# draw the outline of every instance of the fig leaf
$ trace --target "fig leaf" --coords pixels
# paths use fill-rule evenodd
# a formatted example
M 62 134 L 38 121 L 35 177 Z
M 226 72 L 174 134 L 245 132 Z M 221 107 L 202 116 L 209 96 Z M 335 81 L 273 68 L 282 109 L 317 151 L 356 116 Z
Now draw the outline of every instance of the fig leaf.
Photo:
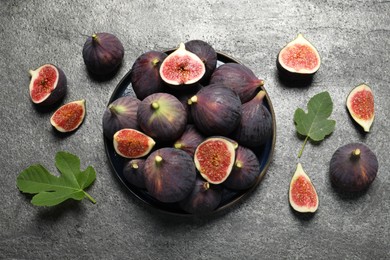
M 77 156 L 67 152 L 61 151 L 55 155 L 55 165 L 61 174 L 58 176 L 53 175 L 44 167 L 40 164 L 31 165 L 20 173 L 17 178 L 17 186 L 21 192 L 35 194 L 31 201 L 32 204 L 38 206 L 54 206 L 68 199 L 81 200 L 86 197 L 95 204 L 96 200 L 83 190 L 90 186 L 94 181 L 96 177 L 96 173 L 93 167 L 89 166 L 83 171 L 80 170 L 80 160 Z
M 296 129 L 299 134 L 306 137 L 302 146 L 301 150 L 299 151 L 298 158 L 300 158 L 302 154 L 304 148 L 309 138 L 314 141 L 322 141 L 325 137 L 333 132 L 336 124 L 335 120 L 328 119 L 332 113 L 333 107 L 333 103 L 329 93 L 327 91 L 314 95 L 309 101 L 307 107 L 308 110 L 306 114 L 305 111 L 300 108 L 296 109 L 294 116 L 294 120 Z

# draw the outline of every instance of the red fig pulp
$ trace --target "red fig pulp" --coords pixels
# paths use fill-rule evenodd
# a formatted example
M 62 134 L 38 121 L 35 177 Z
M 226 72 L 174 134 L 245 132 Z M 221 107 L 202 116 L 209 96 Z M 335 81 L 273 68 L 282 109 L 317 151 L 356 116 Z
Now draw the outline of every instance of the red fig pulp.
M 85 106 L 85 99 L 76 101 L 70 102 L 62 106 L 56 110 L 50 119 L 52 126 L 56 128 L 60 132 L 70 132 L 76 130 L 80 126 L 84 119 L 86 111 Z

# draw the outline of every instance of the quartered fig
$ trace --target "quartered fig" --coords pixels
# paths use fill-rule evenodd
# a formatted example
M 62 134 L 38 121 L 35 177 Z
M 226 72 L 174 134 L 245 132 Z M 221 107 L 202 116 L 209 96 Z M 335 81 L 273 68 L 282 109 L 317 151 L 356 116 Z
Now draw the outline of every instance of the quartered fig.
M 298 163 L 296 170 L 292 178 L 290 183 L 289 194 L 289 201 L 292 208 L 297 211 L 303 213 L 309 212 L 313 213 L 317 210 L 319 203 L 318 195 L 313 184 L 308 176 L 304 171 L 302 165 Z
M 80 126 L 84 119 L 86 112 L 85 104 L 85 100 L 83 99 L 81 100 L 73 101 L 66 104 L 57 109 L 54 113 L 50 119 L 52 126 L 60 132 L 70 132 L 76 130 Z
M 56 66 L 52 64 L 45 64 L 34 70 L 29 71 L 31 78 L 29 86 L 29 91 L 31 99 L 34 104 L 41 105 L 51 105 L 55 103 L 64 97 L 67 91 L 67 79 L 64 73 L 61 69 Z
M 153 138 L 166 142 L 173 141 L 181 136 L 185 129 L 187 121 L 187 116 L 186 111 L 181 102 L 177 98 L 170 94 L 166 93 L 155 93 L 142 100 L 140 104 L 139 104 L 137 116 L 140 127 L 145 133 Z
M 139 130 L 139 124 L 138 126 L 137 116 L 138 106 L 140 102 L 137 98 L 130 96 L 124 96 L 115 100 L 109 104 L 105 111 L 103 115 L 103 123 L 102 121 L 104 135 L 111 140 L 112 140 L 114 134 L 119 130 L 126 128 L 130 128 L 134 129 Z
M 142 100 L 148 96 L 155 93 L 163 91 L 164 85 L 163 81 L 160 76 L 159 70 L 161 65 L 163 61 L 167 56 L 167 54 L 159 51 L 149 51 L 144 53 L 137 58 L 133 64 L 130 74 L 131 81 L 133 89 L 138 99 Z
M 369 132 L 375 116 L 374 103 L 374 98 L 373 93 L 370 87 L 366 84 L 361 84 L 352 89 L 347 98 L 346 105 L 349 112 L 351 116 L 355 121 L 357 123 L 362 126 L 365 132 Z
M 191 106 L 191 112 L 194 123 L 201 132 L 207 135 L 227 135 L 233 131 L 239 124 L 241 117 L 241 102 L 237 94 L 231 89 L 219 84 L 214 84 L 203 88 L 195 95 L 188 100 L 188 102 Z
M 205 138 L 196 128 L 194 125 L 187 125 L 185 130 L 180 138 L 175 141 L 174 146 L 175 148 L 180 149 L 186 152 L 191 156 L 194 156 L 195 151 L 197 147 Z
M 181 43 L 178 48 L 170 54 L 165 59 L 161 65 L 160 70 L 160 75 L 165 83 L 173 87 L 175 86 L 183 88 L 183 86 L 193 84 L 198 82 L 204 75 L 206 70 L 205 65 L 199 57 L 195 54 L 186 50 L 184 43 Z
M 155 143 L 154 139 L 147 135 L 137 130 L 133 129 L 126 128 L 118 131 L 114 134 L 113 139 L 113 145 L 116 153 L 123 157 L 132 159 L 136 158 L 140 158 L 145 156 L 149 154 L 153 147 L 154 147 Z
M 144 169 L 145 159 L 132 159 L 127 161 L 124 165 L 123 170 L 123 175 L 126 180 L 131 184 L 137 187 L 142 189 L 146 188 L 145 184 Z
M 212 137 L 208 138 L 199 145 L 195 151 L 194 159 L 195 165 L 197 169 L 200 173 L 202 177 L 210 183 L 215 184 L 219 184 L 224 182 L 229 176 L 232 170 L 235 159 L 236 152 L 233 143 L 226 139 L 221 137 Z
M 371 183 L 373 182 L 377 175 L 378 167 L 378 161 L 376 155 L 366 145 L 359 143 L 349 143 L 337 149 L 331 158 L 329 172 L 330 170 L 330 178 L 333 185 L 341 191 L 354 192 L 362 191 L 368 188 Z
M 196 170 L 192 158 L 185 152 L 179 149 L 166 147 L 157 150 L 150 154 L 146 160 L 144 168 L 146 189 L 152 197 L 162 202 L 171 203 L 180 201 L 187 197 L 194 188 L 196 176 Z
M 225 63 L 217 68 L 214 72 L 211 77 L 210 84 L 216 84 L 214 83 L 222 84 L 230 88 L 236 92 L 240 98 L 241 102 L 243 103 L 247 102 L 253 98 L 258 92 L 264 84 L 264 81 L 256 76 L 253 71 L 244 65 L 237 63 Z

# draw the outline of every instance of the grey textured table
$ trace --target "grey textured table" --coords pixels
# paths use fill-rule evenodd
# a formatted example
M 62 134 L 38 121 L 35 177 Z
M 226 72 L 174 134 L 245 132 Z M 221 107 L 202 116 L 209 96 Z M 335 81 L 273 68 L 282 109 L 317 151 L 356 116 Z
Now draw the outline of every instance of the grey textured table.
M 390 198 L 389 158 L 390 38 L 390 1 L 321 1 L 317 0 L 299 1 L 224 1 L 204 0 L 194 1 L 190 4 L 177 4 L 174 0 L 136 1 L 32 1 L 0 0 L 0 49 L 1 157 L 0 259 L 11 259 L 249 259 L 390 259 Z M 113 90 L 140 54 L 151 49 L 159 50 L 176 47 L 179 42 L 193 39 L 206 40 L 218 50 L 234 57 L 244 63 L 266 81 L 266 88 L 274 105 L 277 123 L 277 140 L 273 159 L 265 178 L 249 197 L 223 214 L 205 218 L 178 218 L 161 214 L 147 207 L 125 189 L 113 173 L 104 150 L 101 122 L 104 109 Z M 88 191 L 98 200 L 95 205 L 86 200 L 80 202 L 70 201 L 53 208 L 41 208 L 31 205 L 28 197 L 16 189 L 16 176 L 29 165 L 39 162 L 55 173 L 54 154 L 61 150 L 72 152 L 81 158 L 83 168 L 91 164 L 97 171 L 97 180 Z M 48 62 L 58 65 L 67 74 L 69 91 L 64 102 L 83 98 L 87 99 L 87 117 L 78 131 L 65 137 L 55 134 L 49 122 L 51 113 L 38 111 L 30 102 L 28 91 L 29 78 L 28 71 Z M 377 154 L 379 162 L 378 176 L 368 191 L 360 196 L 341 196 L 331 187 L 328 175 L 329 160 L 337 147 L 355 141 L 365 143 Z M 318 49 L 322 58 L 322 66 L 309 87 L 291 87 L 280 81 L 276 72 L 275 58 L 280 48 L 299 33 L 303 33 Z M 292 117 L 296 107 L 304 107 L 311 96 L 325 90 L 329 91 L 334 103 L 332 118 L 337 121 L 336 129 L 330 137 L 318 145 L 308 144 L 302 157 L 298 160 L 296 155 L 303 141 L 297 137 Z M 86 36 L 96 31 L 106 31 L 116 34 L 122 41 L 126 51 L 123 65 L 114 78 L 101 82 L 93 80 L 86 72 L 81 53 Z M 312 217 L 303 217 L 293 212 L 288 203 L 288 186 L 297 162 L 301 162 L 317 188 L 320 200 L 319 210 Z M 375 93 L 376 117 L 371 133 L 364 135 L 352 122 L 345 107 L 345 99 L 352 87 L 366 81 Z

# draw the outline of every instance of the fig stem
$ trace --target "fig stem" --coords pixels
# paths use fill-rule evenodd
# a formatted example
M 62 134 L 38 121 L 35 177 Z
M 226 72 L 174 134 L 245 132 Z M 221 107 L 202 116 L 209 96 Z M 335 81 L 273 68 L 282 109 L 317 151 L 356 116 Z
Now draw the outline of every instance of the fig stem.
M 160 156 L 158 154 L 155 158 L 155 162 L 158 164 L 160 164 L 163 160 L 164 159 Z
M 132 168 L 134 169 L 138 169 L 139 167 L 137 163 L 133 162 L 131 165 Z
M 92 37 L 92 42 L 95 43 L 99 43 L 99 39 L 96 33 L 93 33 L 91 37 Z
M 358 148 L 353 150 L 351 155 L 353 159 L 355 159 L 359 158 L 361 154 L 361 150 Z
M 194 96 L 190 98 L 187 103 L 190 105 L 194 104 L 192 103 L 197 103 L 197 96 Z
M 152 65 L 155 66 L 161 61 L 157 58 L 155 58 L 154 60 L 153 58 Z
M 242 162 L 238 161 L 236 163 L 236 167 L 238 168 L 242 168 L 243 164 L 242 166 Z
M 157 109 L 159 108 L 159 104 L 156 102 L 152 102 L 151 105 L 152 108 L 156 110 Z
M 207 182 L 204 182 L 203 186 L 204 190 L 205 191 L 209 189 L 210 187 L 210 186 L 209 182 L 205 181 Z
M 86 192 L 84 191 L 85 196 L 93 203 L 96 204 L 96 200 Z
M 127 110 L 122 106 L 110 104 L 108 107 L 111 112 L 115 114 L 121 114 L 125 112 Z
M 175 143 L 174 146 L 175 148 L 180 149 L 184 146 L 180 143 Z
M 35 72 L 36 71 L 31 70 L 27 71 L 29 72 L 30 76 L 33 76 Z
M 308 140 L 308 136 L 307 135 L 302 146 L 299 152 L 298 157 L 299 158 L 300 158 L 303 152 L 305 146 Z

